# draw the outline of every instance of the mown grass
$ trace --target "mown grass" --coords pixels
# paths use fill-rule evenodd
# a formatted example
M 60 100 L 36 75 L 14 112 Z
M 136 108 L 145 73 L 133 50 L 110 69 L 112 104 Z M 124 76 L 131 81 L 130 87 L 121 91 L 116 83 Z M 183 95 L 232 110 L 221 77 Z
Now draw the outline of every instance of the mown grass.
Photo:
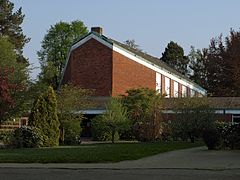
M 173 142 L 169 142 L 165 143 L 137 143 L 103 144 L 82 145 L 78 146 L 63 146 L 52 148 L 26 149 L 0 149 L 0 163 L 98 163 L 117 162 L 125 160 L 133 160 L 169 151 L 195 147 L 203 145 L 201 143 L 174 142 Z

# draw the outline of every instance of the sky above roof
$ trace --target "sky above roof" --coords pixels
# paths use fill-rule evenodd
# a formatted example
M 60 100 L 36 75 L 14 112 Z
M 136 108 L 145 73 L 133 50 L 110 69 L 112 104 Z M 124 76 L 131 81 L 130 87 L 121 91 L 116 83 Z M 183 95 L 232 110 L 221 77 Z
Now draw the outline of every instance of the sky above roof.
M 36 53 L 41 47 L 41 42 L 48 29 L 53 25 L 60 21 L 64 21 L 69 22 L 75 20 L 82 20 L 89 30 L 93 26 L 101 26 L 103 29 L 103 34 L 118 41 L 122 42 L 128 39 L 134 39 L 141 49 L 156 57 L 160 57 L 168 43 L 172 40 L 176 42 L 184 48 L 186 56 L 188 53 L 191 45 L 201 49 L 208 46 L 211 38 L 219 36 L 221 33 L 225 36 L 229 35 L 230 27 L 238 31 L 240 27 L 239 17 L 240 17 L 240 0 L 200 0 L 202 1 L 184 0 L 129 0 L 114 1 L 112 0 L 85 0 L 81 1 L 77 0 L 42 0 L 38 1 L 28 0 L 9 0 L 14 3 L 16 9 L 22 7 L 25 17 L 23 25 L 24 33 L 32 39 L 26 46 L 24 50 L 24 55 L 28 58 L 34 69 L 31 75 L 32 78 L 36 78 L 37 74 L 40 72 L 38 60 Z

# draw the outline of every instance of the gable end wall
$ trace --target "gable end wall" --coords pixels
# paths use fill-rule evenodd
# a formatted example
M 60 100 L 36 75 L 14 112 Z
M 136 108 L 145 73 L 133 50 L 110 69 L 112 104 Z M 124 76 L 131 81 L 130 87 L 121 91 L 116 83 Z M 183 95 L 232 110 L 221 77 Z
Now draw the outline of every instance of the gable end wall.
M 111 49 L 103 44 L 92 38 L 86 42 L 82 45 L 72 51 L 70 57 L 66 70 L 64 74 L 63 83 L 61 84 L 69 83 L 83 87 L 89 89 L 94 90 L 94 96 L 107 96 L 111 95 L 112 91 L 112 49 Z

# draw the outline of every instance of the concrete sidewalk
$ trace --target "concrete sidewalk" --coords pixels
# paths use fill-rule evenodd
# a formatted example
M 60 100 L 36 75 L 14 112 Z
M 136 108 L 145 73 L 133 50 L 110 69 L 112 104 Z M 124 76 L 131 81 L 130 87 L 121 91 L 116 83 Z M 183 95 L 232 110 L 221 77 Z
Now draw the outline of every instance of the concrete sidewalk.
M 129 169 L 193 169 L 198 170 L 196 169 L 209 170 L 240 170 L 240 150 L 234 151 L 209 151 L 204 147 L 195 148 L 175 151 L 159 154 L 154 156 L 148 157 L 142 159 L 131 161 L 124 161 L 117 163 L 107 163 L 89 164 L 91 163 L 85 164 L 86 163 L 80 164 L 27 164 L 5 163 L 1 163 L 0 168 L 31 168 L 40 169 L 44 168 L 49 169 L 110 169 L 122 169 L 120 170 Z

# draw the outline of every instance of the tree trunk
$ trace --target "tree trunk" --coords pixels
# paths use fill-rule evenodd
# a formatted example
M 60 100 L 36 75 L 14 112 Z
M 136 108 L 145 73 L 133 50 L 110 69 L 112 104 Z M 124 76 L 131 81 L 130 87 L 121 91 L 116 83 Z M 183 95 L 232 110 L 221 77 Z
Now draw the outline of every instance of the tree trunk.
M 189 134 L 189 135 L 191 143 L 194 143 L 195 141 L 195 139 L 194 134 L 190 133 Z
M 113 129 L 112 132 L 112 140 L 111 138 L 112 143 L 114 143 L 115 135 L 115 129 Z
M 65 138 L 64 140 L 65 134 L 65 129 L 64 128 L 60 128 L 60 143 L 64 144 L 64 142 Z

